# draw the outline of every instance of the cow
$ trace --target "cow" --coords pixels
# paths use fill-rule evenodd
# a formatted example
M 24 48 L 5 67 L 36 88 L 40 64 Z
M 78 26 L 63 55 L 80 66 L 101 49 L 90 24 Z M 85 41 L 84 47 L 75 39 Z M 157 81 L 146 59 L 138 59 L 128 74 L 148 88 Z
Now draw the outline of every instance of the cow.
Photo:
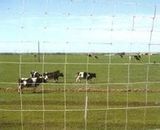
M 139 61 L 141 60 L 141 55 L 139 54 L 135 55 L 134 54 L 134 58 Z
M 92 54 L 88 54 L 89 57 L 93 57 L 93 55 L 95 59 L 98 59 L 98 56 L 96 54 L 95 56 Z
M 30 77 L 33 78 L 42 76 L 43 75 L 36 71 L 31 71 L 30 73 Z
M 95 58 L 98 59 L 98 56 L 95 55 Z
M 52 79 L 56 82 L 58 82 L 59 77 L 64 77 L 63 73 L 61 73 L 58 69 L 57 71 L 51 72 L 47 72 L 43 73 L 43 75 L 45 78 L 50 80 L 51 79 Z
M 76 82 L 80 82 L 82 78 L 83 79 L 86 79 L 87 81 L 93 79 L 91 78 L 96 78 L 96 73 L 86 72 L 77 72 L 76 77 Z
M 19 84 L 18 89 L 19 94 L 20 92 L 23 93 L 23 88 L 26 88 L 24 87 L 29 88 L 33 87 L 34 89 L 34 93 L 37 87 L 38 86 L 42 83 L 46 83 L 47 81 L 44 77 L 40 76 L 41 77 L 37 77 L 31 78 L 33 77 L 26 78 L 22 78 L 18 79 L 18 86 Z
M 89 57 L 92 57 L 92 54 L 88 54 Z
M 125 55 L 125 53 L 124 52 L 120 53 L 119 54 L 119 55 L 122 59 Z

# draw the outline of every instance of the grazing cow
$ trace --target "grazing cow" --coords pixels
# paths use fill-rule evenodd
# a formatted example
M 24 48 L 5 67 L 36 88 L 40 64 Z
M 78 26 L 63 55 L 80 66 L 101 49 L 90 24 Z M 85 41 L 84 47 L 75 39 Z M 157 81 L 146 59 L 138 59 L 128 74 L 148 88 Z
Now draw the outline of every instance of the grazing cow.
M 44 77 L 40 76 L 41 77 L 37 77 L 31 78 L 32 77 L 28 78 L 20 78 L 18 81 L 19 86 L 18 87 L 18 92 L 22 92 L 23 93 L 22 89 L 23 91 L 23 88 L 27 87 L 25 88 L 33 87 L 34 89 L 34 93 L 35 91 L 35 90 L 37 87 L 38 86 L 42 83 L 46 83 L 47 81 Z
M 63 73 L 59 73 L 61 72 L 58 70 L 57 71 L 51 72 L 47 72 L 43 73 L 43 76 L 47 79 L 52 79 L 56 82 L 58 82 L 59 77 L 64 77 Z
M 140 61 L 141 57 L 141 55 L 137 54 L 139 55 L 134 55 L 134 57 L 135 59 Z
M 95 55 L 95 58 L 98 59 L 98 56 Z
M 89 57 L 93 57 L 94 56 L 94 57 L 94 58 L 98 59 L 98 56 L 96 54 L 95 56 L 93 54 L 88 54 Z
M 76 78 L 76 82 L 80 82 L 82 78 L 83 79 L 90 80 L 93 78 L 96 78 L 96 73 L 84 72 L 77 72 Z
M 124 57 L 125 53 L 123 52 L 121 53 L 117 53 L 117 55 L 119 55 L 122 59 Z
M 92 54 L 88 54 L 89 57 L 92 57 Z
M 31 71 L 30 73 L 30 77 L 33 78 L 42 76 L 39 72 L 35 71 Z

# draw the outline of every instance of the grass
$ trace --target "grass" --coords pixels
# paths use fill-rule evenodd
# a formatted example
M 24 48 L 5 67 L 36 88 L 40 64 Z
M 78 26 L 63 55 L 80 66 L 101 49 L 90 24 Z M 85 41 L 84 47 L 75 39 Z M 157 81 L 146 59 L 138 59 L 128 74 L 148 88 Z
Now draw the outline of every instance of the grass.
M 111 56 L 111 63 L 109 63 L 109 57 L 100 53 L 98 56 L 98 60 L 92 57 L 87 57 L 86 54 L 69 54 L 66 56 L 62 54 L 45 54 L 44 59 L 44 65 L 43 62 L 43 57 L 41 54 L 41 62 L 38 62 L 37 57 L 33 54 L 21 54 L 21 60 L 23 62 L 19 65 L 20 55 L 16 54 L 5 55 L 1 54 L 0 57 L 0 129 L 7 130 L 22 130 L 22 125 L 24 130 L 43 129 L 44 127 L 48 130 L 58 130 L 63 129 L 65 125 L 67 130 L 80 130 L 85 129 L 85 123 L 86 123 L 87 130 L 101 130 L 105 129 L 110 130 L 124 130 L 125 128 L 129 130 L 160 129 L 160 116 L 159 118 L 160 111 L 159 107 L 160 105 L 159 82 L 160 72 L 159 55 L 155 55 L 151 56 L 151 64 L 148 64 L 148 56 L 143 56 L 141 61 L 136 61 L 133 57 L 130 62 L 130 65 L 128 56 L 121 58 L 118 56 Z M 49 83 L 41 85 L 37 89 L 37 93 L 32 93 L 32 89 L 26 89 L 22 97 L 22 107 L 21 104 L 21 100 L 20 96 L 17 92 L 17 80 L 20 76 L 25 77 L 29 77 L 30 70 L 35 70 L 40 72 L 47 71 L 52 71 L 59 70 L 63 72 L 65 77 L 60 79 L 58 84 L 53 81 L 49 81 Z M 84 80 L 80 83 L 75 83 L 75 74 L 79 71 L 88 71 L 94 72 L 98 75 L 96 79 L 87 83 Z M 88 101 L 87 122 L 85 122 L 85 111 L 86 87 L 88 88 Z M 149 72 L 147 78 L 147 67 L 149 67 Z M 150 91 L 145 91 L 147 87 Z M 23 125 L 21 123 L 21 119 L 23 119 Z M 126 92 L 127 87 L 130 91 Z M 42 93 L 42 89 L 44 89 L 44 93 Z

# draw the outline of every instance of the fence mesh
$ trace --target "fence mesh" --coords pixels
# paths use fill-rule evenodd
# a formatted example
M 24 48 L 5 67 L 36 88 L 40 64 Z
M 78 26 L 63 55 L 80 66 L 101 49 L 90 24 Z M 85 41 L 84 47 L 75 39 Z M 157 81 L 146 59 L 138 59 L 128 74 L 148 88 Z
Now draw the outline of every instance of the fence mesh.
M 128 1 L 86 0 L 69 0 L 63 1 L 41 0 L 17 0 L 10 3 L 3 1 L 0 5 L 2 8 L 0 14 L 3 19 L 0 26 L 1 30 L 0 47 L 0 91 L 1 95 L 0 104 L 0 129 L 60 129 L 83 129 L 87 130 L 92 129 L 103 129 L 107 130 L 114 129 L 160 129 L 160 120 L 159 116 L 160 111 L 159 88 L 160 65 L 159 56 L 159 38 L 160 28 L 159 23 L 160 19 L 159 15 L 160 9 L 160 5 L 159 1 Z M 65 75 L 56 82 L 52 79 L 42 84 L 36 88 L 36 93 L 32 93 L 32 88 L 25 88 L 23 92 L 18 93 L 18 84 L 17 82 L 19 78 L 28 78 L 32 70 L 42 73 L 59 70 Z M 91 72 L 96 74 L 96 78 L 89 80 L 84 79 L 80 82 L 76 82 L 75 76 L 77 72 Z

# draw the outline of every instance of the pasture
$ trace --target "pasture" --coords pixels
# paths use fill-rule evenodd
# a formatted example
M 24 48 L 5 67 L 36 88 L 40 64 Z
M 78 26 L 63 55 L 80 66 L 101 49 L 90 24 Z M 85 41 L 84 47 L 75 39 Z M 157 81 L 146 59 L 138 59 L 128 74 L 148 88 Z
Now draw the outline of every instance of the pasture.
M 41 130 L 44 128 L 47 130 L 60 130 L 65 128 L 68 130 L 82 130 L 86 128 L 88 130 L 104 130 L 102 129 L 111 130 L 125 130 L 123 129 L 132 130 L 145 130 L 160 129 L 160 55 L 151 55 L 150 57 L 147 55 L 142 56 L 141 61 L 138 61 L 132 57 L 130 60 L 128 54 L 122 58 L 120 56 L 116 55 L 109 56 L 108 54 L 97 54 L 98 58 L 92 57 L 88 57 L 87 54 L 47 54 L 41 55 L 41 60 L 39 63 L 35 54 L 0 54 L 0 129 L 5 130 L 31 130 L 36 129 Z M 23 94 L 21 96 L 17 91 L 17 81 L 19 77 L 29 77 L 29 73 L 33 70 L 38 71 L 41 73 L 59 70 L 64 73 L 64 78 L 60 78 L 58 84 L 51 80 L 48 83 L 42 84 L 37 88 L 36 93 L 32 93 L 32 89 L 25 89 Z M 94 80 L 86 82 L 84 79 L 81 83 L 75 83 L 75 74 L 79 71 L 84 71 L 95 72 L 98 77 Z M 86 109 L 86 96 L 88 96 L 87 109 Z M 85 118 L 86 110 L 87 112 L 87 117 Z

